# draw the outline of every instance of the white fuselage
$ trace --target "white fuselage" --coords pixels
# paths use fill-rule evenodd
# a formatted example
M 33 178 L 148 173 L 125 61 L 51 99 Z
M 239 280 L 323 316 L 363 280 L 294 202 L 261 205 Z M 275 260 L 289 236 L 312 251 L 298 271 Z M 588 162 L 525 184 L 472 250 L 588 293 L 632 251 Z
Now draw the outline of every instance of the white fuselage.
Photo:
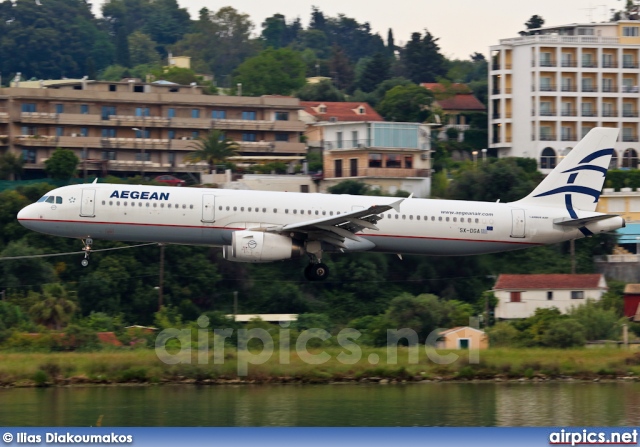
M 389 203 L 397 199 L 382 197 L 190 188 L 104 184 L 83 184 L 58 188 L 46 195 L 54 199 L 31 204 L 18 214 L 19 222 L 26 227 L 43 233 L 65 237 L 218 246 L 230 245 L 233 231 L 248 229 L 261 229 L 307 221 Z M 518 204 L 419 199 L 409 198 L 401 203 L 399 212 L 392 210 L 382 213 L 383 217 L 377 224 L 379 231 L 365 229 L 357 234 L 368 242 L 360 244 L 347 241 L 347 251 L 365 250 L 395 253 L 433 255 L 465 255 L 497 252 L 559 242 L 584 236 L 577 228 L 555 225 L 554 220 L 569 217 L 568 210 L 560 207 L 525 207 Z M 624 225 L 619 216 L 587 224 L 589 231 L 595 234 L 616 229 Z M 580 212 L 579 217 L 589 217 L 600 213 Z

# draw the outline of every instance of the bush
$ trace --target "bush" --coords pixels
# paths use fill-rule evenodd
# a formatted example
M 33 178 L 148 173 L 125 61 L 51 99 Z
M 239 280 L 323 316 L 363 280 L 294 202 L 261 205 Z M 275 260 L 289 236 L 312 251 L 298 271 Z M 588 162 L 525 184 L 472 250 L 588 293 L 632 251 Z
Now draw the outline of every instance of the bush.
M 510 347 L 518 344 L 518 339 L 520 332 L 511 324 L 507 322 L 498 322 L 492 327 L 486 330 L 489 338 L 490 345 L 493 347 Z
M 566 348 L 580 346 L 584 346 L 586 340 L 584 327 L 577 320 L 570 318 L 566 319 L 556 320 L 550 323 L 548 329 L 543 333 L 542 340 L 545 345 L 549 347 Z

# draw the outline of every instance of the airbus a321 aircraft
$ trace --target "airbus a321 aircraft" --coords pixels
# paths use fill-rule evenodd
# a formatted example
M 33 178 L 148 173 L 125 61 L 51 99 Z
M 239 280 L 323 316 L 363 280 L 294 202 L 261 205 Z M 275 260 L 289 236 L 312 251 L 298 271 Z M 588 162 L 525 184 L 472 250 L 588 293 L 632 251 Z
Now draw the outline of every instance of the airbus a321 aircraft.
M 619 129 L 594 128 L 586 136 L 528 196 L 516 202 L 500 203 L 300 193 L 248 191 L 158 186 L 135 186 L 97 183 L 68 186 L 56 189 L 19 212 L 18 219 L 23 226 L 45 234 L 82 239 L 85 255 L 82 264 L 86 267 L 94 239 L 215 246 L 222 246 L 224 259 L 240 262 L 272 262 L 307 256 L 310 262 L 304 273 L 309 280 L 324 280 L 328 274 L 328 268 L 322 261 L 323 252 L 347 252 L 370 251 L 401 254 L 438 255 L 470 255 L 505 251 L 561 242 L 615 230 L 626 225 L 622 217 L 594 212 L 597 204 Z

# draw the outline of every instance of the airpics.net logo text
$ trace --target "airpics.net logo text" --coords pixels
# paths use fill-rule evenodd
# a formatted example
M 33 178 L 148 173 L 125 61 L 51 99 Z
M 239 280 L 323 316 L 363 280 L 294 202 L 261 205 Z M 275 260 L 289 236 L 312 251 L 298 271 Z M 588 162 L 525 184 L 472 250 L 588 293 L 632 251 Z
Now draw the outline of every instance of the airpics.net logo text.
M 240 329 L 209 329 L 209 318 L 202 315 L 197 321 L 199 330 L 170 328 L 162 331 L 156 336 L 155 351 L 159 359 L 166 364 L 210 364 L 223 365 L 228 358 L 226 354 L 234 349 L 238 376 L 248 376 L 250 365 L 262 365 L 276 355 L 278 364 L 287 365 L 291 363 L 292 351 L 305 363 L 311 365 L 320 365 L 332 360 L 332 355 L 323 349 L 310 349 L 310 344 L 331 340 L 340 351 L 334 358 L 340 363 L 350 365 L 357 364 L 363 360 L 363 351 L 358 341 L 363 334 L 355 328 L 343 328 L 335 336 L 324 329 L 318 328 L 307 329 L 299 333 L 290 329 L 288 322 L 281 322 L 276 335 L 262 328 Z M 423 343 L 420 342 L 418 333 L 411 328 L 386 329 L 386 358 L 383 362 L 388 365 L 398 365 L 399 347 L 406 346 L 407 364 L 418 364 L 422 349 L 430 362 L 442 365 L 450 365 L 463 357 L 453 352 L 444 353 L 437 348 L 438 341 L 442 339 L 443 328 L 436 329 L 429 334 Z M 464 357 L 470 364 L 478 364 L 480 360 L 480 350 L 477 343 L 469 342 Z M 371 352 L 365 361 L 372 365 L 381 363 L 380 355 Z M 232 346 L 228 341 L 237 336 L 236 346 Z M 211 343 L 211 332 L 213 332 L 213 343 Z

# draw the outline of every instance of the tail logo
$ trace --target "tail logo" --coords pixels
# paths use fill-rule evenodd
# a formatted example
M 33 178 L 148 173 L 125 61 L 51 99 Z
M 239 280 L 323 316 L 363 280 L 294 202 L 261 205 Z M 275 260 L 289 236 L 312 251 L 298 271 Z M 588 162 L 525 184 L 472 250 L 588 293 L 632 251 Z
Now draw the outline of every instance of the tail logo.
M 570 173 L 566 185 L 539 194 L 534 197 L 542 197 L 565 193 L 565 205 L 568 212 L 572 219 L 577 219 L 578 216 L 574 209 L 572 202 L 572 193 L 585 194 L 594 198 L 594 203 L 597 202 L 600 196 L 600 190 L 584 186 L 576 185 L 575 182 L 580 172 L 587 171 L 594 171 L 599 172 L 606 177 L 607 169 L 603 167 L 594 165 L 588 163 L 599 158 L 612 155 L 613 153 L 613 148 L 599 150 L 583 158 L 576 167 L 561 172 L 564 173 Z M 583 226 L 578 229 L 586 236 L 594 234 Z

